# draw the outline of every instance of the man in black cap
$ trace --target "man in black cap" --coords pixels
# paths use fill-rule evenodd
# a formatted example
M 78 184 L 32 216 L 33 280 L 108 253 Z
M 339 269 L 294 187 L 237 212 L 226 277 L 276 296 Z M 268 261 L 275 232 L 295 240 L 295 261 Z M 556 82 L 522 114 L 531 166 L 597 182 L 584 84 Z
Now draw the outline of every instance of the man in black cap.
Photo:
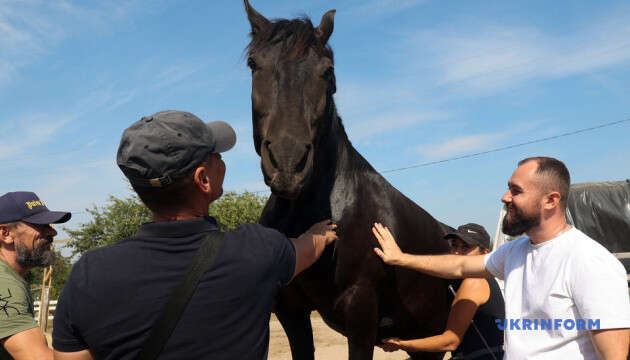
M 452 359 L 463 359 L 494 360 L 501 359 L 503 355 L 503 332 L 496 327 L 496 319 L 502 320 L 505 316 L 503 295 L 495 279 L 467 278 L 458 283 L 457 290 L 454 296 L 445 331 L 437 335 L 421 339 L 403 340 L 396 338 L 384 339 L 381 347 L 386 351 L 404 350 L 410 352 L 422 351 L 429 352 L 437 352 L 450 351 L 453 355 Z M 449 233 L 444 237 L 449 243 L 452 254 L 473 256 L 487 254 L 490 246 L 490 236 L 482 226 L 474 223 L 468 223 Z M 451 288 L 452 293 L 456 291 Z
M 208 213 L 210 203 L 221 196 L 225 168 L 220 153 L 229 150 L 236 142 L 234 130 L 224 122 L 205 123 L 191 113 L 179 111 L 164 111 L 141 119 L 124 131 L 118 151 L 117 162 L 139 197 L 152 212 L 154 222 L 143 224 L 134 237 L 121 240 L 116 244 L 88 252 L 75 264 L 57 305 L 53 335 L 53 345 L 57 359 L 132 359 L 139 358 L 191 359 L 265 359 L 269 338 L 269 320 L 274 296 L 278 288 L 313 263 L 322 253 L 326 245 L 336 239 L 335 226 L 328 221 L 320 222 L 296 239 L 287 239 L 283 234 L 256 224 L 245 224 L 233 231 L 225 232 L 222 241 L 215 236 L 219 225 Z M 171 316 L 178 300 L 171 298 L 197 253 L 205 249 L 207 243 L 214 247 L 214 256 L 180 317 Z M 176 319 L 173 331 L 162 340 L 155 334 L 161 332 L 164 314 Z
M 33 298 L 24 276 L 28 270 L 34 267 L 51 265 L 54 261 L 54 253 L 52 247 L 53 238 L 58 233 L 49 225 L 55 223 L 64 223 L 71 218 L 71 213 L 49 211 L 43 202 L 33 192 L 9 192 L 0 197 L 0 338 L 3 346 L 0 350 L 0 359 L 52 359 L 53 355 L 52 351 L 47 345 L 46 338 L 34 320 Z

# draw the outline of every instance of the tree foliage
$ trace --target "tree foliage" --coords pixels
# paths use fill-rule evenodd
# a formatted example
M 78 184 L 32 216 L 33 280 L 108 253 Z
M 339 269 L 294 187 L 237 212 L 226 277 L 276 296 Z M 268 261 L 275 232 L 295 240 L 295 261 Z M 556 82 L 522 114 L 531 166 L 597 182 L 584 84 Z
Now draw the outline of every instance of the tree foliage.
M 73 250 L 73 256 L 77 254 L 82 254 L 91 249 L 100 247 L 114 243 L 124 238 L 134 235 L 139 225 L 142 223 L 151 221 L 152 216 L 148 208 L 134 195 L 125 199 L 120 199 L 113 196 L 109 197 L 107 205 L 100 208 L 95 206 L 91 209 L 85 209 L 93 217 L 89 222 L 79 225 L 79 228 L 74 230 L 65 228 L 64 229 L 69 235 L 71 240 L 66 245 Z
M 142 223 L 151 221 L 152 217 L 149 209 L 144 206 L 137 196 L 134 195 L 124 199 L 120 199 L 110 195 L 106 205 L 102 207 L 95 206 L 91 209 L 85 209 L 93 217 L 90 221 L 80 225 L 76 230 L 64 228 L 71 238 L 67 245 L 73 251 L 73 255 L 82 254 L 91 249 L 115 243 L 124 238 L 134 235 L 138 227 Z M 266 197 L 247 192 L 238 194 L 234 192 L 226 192 L 221 198 L 211 204 L 209 209 L 210 215 L 216 218 L 219 223 L 221 230 L 231 230 L 243 223 L 252 222 L 257 222 L 267 199 Z
M 220 225 L 221 230 L 232 230 L 236 228 L 241 224 L 246 223 L 258 222 L 267 198 L 266 197 L 247 192 L 239 194 L 235 192 L 231 191 L 225 193 L 220 199 L 212 203 L 209 209 L 210 215 L 216 218 Z

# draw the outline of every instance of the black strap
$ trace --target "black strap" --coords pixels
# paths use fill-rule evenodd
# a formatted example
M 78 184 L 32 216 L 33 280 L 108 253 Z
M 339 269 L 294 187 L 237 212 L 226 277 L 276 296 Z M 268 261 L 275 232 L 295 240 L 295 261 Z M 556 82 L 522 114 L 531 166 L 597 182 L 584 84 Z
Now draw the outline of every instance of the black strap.
M 144 344 L 138 360 L 152 360 L 157 359 L 171 335 L 195 290 L 201 278 L 208 269 L 216 256 L 223 241 L 223 233 L 219 231 L 213 231 L 208 234 L 195 256 L 195 258 L 187 270 L 184 278 L 182 282 L 178 284 L 161 314 L 152 329 L 151 334 Z

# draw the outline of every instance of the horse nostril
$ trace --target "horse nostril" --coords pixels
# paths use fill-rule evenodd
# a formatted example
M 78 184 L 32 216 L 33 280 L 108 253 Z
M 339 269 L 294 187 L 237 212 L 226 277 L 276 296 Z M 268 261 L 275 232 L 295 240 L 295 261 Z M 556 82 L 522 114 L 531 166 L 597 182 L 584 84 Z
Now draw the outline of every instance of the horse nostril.
M 269 147 L 271 143 L 269 140 L 264 140 L 264 143 L 263 143 L 266 148 L 269 149 Z
M 307 150 L 305 151 L 303 156 L 299 162 L 295 167 L 295 171 L 296 173 L 300 173 L 304 170 L 310 151 L 311 147 L 310 145 L 306 145 Z

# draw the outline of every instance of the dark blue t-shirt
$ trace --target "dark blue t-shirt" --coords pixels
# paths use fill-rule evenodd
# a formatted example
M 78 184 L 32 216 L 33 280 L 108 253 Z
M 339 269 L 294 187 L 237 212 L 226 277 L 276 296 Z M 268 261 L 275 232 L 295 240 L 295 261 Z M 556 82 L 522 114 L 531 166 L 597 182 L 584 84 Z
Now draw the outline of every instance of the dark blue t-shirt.
M 109 246 L 86 252 L 74 266 L 58 302 L 54 320 L 53 347 L 63 353 L 91 349 L 97 359 L 135 359 L 177 284 L 182 281 L 185 272 L 208 232 L 217 229 L 216 221 L 209 217 L 181 221 L 148 223 L 141 226 L 136 235 Z M 223 243 L 214 261 L 203 278 L 166 345 L 159 359 L 263 359 L 267 351 L 269 339 L 269 320 L 273 299 L 279 287 L 291 280 L 295 266 L 295 250 L 292 242 L 279 232 L 256 224 L 245 224 L 233 231 L 226 232 Z

